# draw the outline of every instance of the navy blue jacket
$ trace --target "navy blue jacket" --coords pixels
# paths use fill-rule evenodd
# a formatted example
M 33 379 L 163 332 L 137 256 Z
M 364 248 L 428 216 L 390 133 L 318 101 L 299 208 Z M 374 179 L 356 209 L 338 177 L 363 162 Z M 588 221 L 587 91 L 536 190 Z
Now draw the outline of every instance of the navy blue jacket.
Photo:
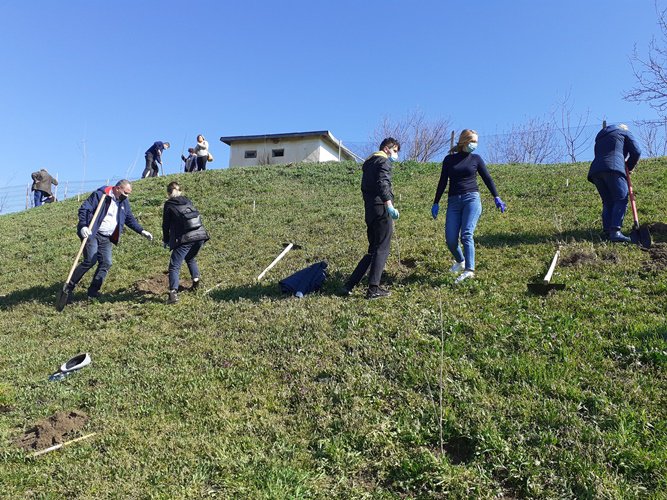
M 446 188 L 449 180 L 450 185 L 449 192 L 449 196 L 453 196 L 473 192 L 478 192 L 477 177 L 478 173 L 493 196 L 497 197 L 498 193 L 494 183 L 486 167 L 484 160 L 478 155 L 473 153 L 457 152 L 446 156 L 443 161 L 440 178 L 433 203 L 438 204 Z
M 160 141 L 156 141 L 145 153 L 145 155 L 151 154 L 154 158 L 159 160 L 161 157 L 161 155 L 164 150 L 164 143 Z
M 634 169 L 640 157 L 641 153 L 640 147 L 630 132 L 621 128 L 617 125 L 609 125 L 600 131 L 595 138 L 595 146 L 594 148 L 595 156 L 588 173 L 588 180 L 591 181 L 597 174 L 615 172 L 625 176 L 625 158 L 628 157 L 627 163 L 629 171 Z
M 385 201 L 393 200 L 394 195 L 392 190 L 391 175 L 392 164 L 384 152 L 376 152 L 365 161 L 362 167 L 363 173 L 361 187 L 363 198 L 366 204 L 370 204 L 383 205 Z
M 78 212 L 78 219 L 77 232 L 80 236 L 80 231 L 84 226 L 88 226 L 94 236 L 98 230 L 100 225 L 107 213 L 112 200 L 111 195 L 112 186 L 102 186 L 92 193 L 81 205 Z M 114 245 L 118 243 L 125 224 L 139 234 L 144 230 L 135 218 L 132 213 L 128 199 L 124 199 L 119 205 L 117 215 L 117 226 L 110 239 Z M 103 207 L 97 217 L 93 226 L 90 228 L 90 222 L 99 204 L 100 200 L 105 193 L 109 195 L 105 200 Z

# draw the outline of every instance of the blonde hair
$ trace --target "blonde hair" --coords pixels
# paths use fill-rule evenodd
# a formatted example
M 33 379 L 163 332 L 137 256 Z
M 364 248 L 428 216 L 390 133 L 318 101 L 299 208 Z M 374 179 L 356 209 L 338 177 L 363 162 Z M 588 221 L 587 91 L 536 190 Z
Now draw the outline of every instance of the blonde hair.
M 464 151 L 465 146 L 474 141 L 474 136 L 478 135 L 476 131 L 472 129 L 464 129 L 460 134 L 457 144 L 452 148 L 451 148 L 449 152 L 450 154 Z

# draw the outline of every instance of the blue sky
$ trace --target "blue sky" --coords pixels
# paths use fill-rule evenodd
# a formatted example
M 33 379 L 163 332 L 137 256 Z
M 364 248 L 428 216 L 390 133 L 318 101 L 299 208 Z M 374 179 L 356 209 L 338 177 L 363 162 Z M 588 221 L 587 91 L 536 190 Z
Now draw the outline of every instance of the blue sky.
M 560 0 L 554 3 L 531 0 L 480 0 L 475 2 L 378 0 L 325 2 L 286 0 L 281 2 L 239 1 L 202 1 L 70 0 L 64 1 L 0 0 L 0 59 L 2 70 L 0 101 L 1 187 L 27 184 L 32 171 L 43 167 L 63 179 L 74 181 L 84 178 L 83 144 L 87 155 L 85 179 L 141 175 L 144 151 L 156 140 L 170 140 L 173 148 L 164 155 L 168 174 L 179 170 L 181 148 L 193 145 L 197 133 L 205 134 L 216 157 L 213 168 L 227 167 L 228 147 L 219 142 L 219 136 L 288 132 L 329 129 L 346 143 L 366 142 L 384 115 L 398 118 L 412 110 L 421 110 L 430 118 L 448 118 L 456 128 L 476 128 L 481 135 L 501 133 L 512 125 L 549 113 L 567 91 L 578 114 L 590 110 L 590 123 L 655 118 L 655 113 L 646 105 L 624 102 L 621 94 L 634 84 L 629 58 L 635 46 L 645 56 L 651 37 L 659 34 L 653 0 Z

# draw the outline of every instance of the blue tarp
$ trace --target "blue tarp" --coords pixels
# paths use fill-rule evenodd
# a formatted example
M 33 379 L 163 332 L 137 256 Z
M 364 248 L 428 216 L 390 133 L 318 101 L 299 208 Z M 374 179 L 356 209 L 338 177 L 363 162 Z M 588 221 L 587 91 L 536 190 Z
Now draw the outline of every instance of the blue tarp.
M 279 283 L 283 293 L 288 293 L 301 296 L 319 290 L 327 275 L 326 271 L 327 265 L 326 261 L 321 261 L 301 270 L 286 278 Z

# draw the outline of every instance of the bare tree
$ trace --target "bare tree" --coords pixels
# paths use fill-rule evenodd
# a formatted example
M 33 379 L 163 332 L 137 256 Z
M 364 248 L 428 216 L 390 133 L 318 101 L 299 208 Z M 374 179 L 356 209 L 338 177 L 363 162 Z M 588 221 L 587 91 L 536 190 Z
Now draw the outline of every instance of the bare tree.
M 654 36 L 649 45 L 648 55 L 645 59 L 639 56 L 636 47 L 631 58 L 632 69 L 637 82 L 636 86 L 624 94 L 624 100 L 647 103 L 662 115 L 667 111 L 667 9 L 660 10 L 656 0 L 655 5 L 658 25 L 661 33 L 661 40 L 657 41 Z
M 529 118 L 526 123 L 512 126 L 509 133 L 493 136 L 488 144 L 489 158 L 492 163 L 533 163 L 537 164 L 557 162 L 563 156 L 556 137 L 556 128 L 551 120 L 540 118 Z
M 646 120 L 636 122 L 639 138 L 642 143 L 644 156 L 649 157 L 667 156 L 667 117 L 662 120 Z
M 403 119 L 395 120 L 385 116 L 380 124 L 375 130 L 371 138 L 375 148 L 385 137 L 393 137 L 401 143 L 401 152 L 404 159 L 422 162 L 426 162 L 442 155 L 449 148 L 450 124 L 448 119 L 442 119 L 428 120 L 422 111 L 411 111 Z
M 573 124 L 572 113 L 573 105 L 570 101 L 570 93 L 569 91 L 558 105 L 560 113 L 560 128 L 558 129 L 563 137 L 565 145 L 566 153 L 572 163 L 576 162 L 577 155 L 588 147 L 592 138 L 591 134 L 585 134 L 588 123 L 588 119 L 590 115 L 590 110 L 587 110 L 585 115 L 579 115 L 576 119 L 576 124 Z

